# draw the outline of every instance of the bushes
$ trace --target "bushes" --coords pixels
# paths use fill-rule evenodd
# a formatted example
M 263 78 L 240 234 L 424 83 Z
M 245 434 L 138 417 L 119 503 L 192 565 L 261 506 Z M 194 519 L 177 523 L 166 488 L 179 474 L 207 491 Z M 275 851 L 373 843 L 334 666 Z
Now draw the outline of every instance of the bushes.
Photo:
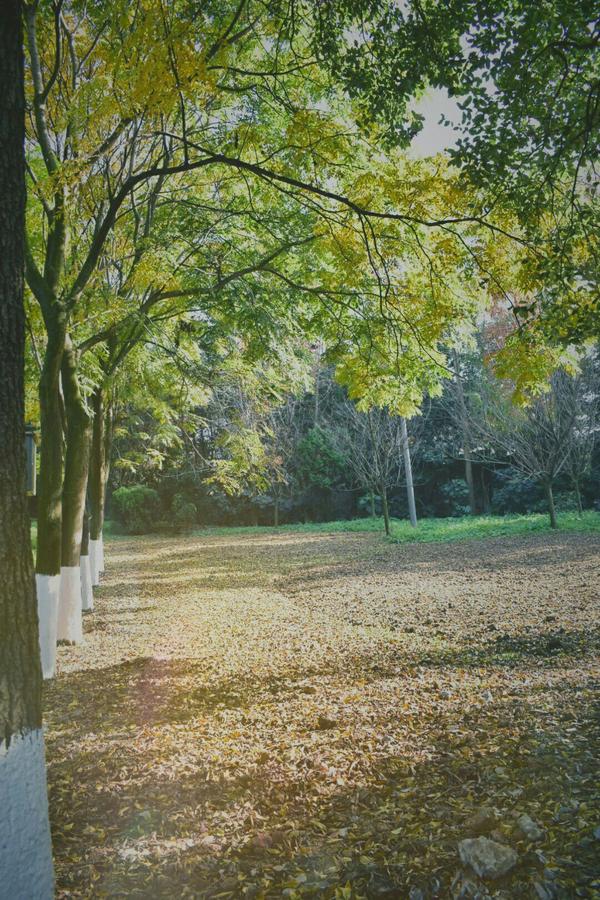
M 458 478 L 454 478 L 441 485 L 440 490 L 440 494 L 444 499 L 447 515 L 454 517 L 460 517 L 469 514 L 469 492 L 468 487 L 464 479 Z
M 113 492 L 112 499 L 112 505 L 114 516 L 122 526 L 125 532 L 132 534 L 140 534 L 147 533 L 153 530 L 160 516 L 160 498 L 156 491 L 144 485 L 137 485 L 129 487 L 122 487 Z
M 172 512 L 172 522 L 174 530 L 179 533 L 191 531 L 195 526 L 197 518 L 197 510 L 195 505 L 183 494 L 175 494 L 173 498 L 171 506 Z
M 191 531 L 197 523 L 197 508 L 188 498 L 186 494 L 178 493 L 172 497 L 170 514 L 167 522 L 158 491 L 143 485 L 118 488 L 112 495 L 112 507 L 114 515 L 124 531 L 131 534 L 142 534 L 154 531 L 174 531 L 180 533 Z

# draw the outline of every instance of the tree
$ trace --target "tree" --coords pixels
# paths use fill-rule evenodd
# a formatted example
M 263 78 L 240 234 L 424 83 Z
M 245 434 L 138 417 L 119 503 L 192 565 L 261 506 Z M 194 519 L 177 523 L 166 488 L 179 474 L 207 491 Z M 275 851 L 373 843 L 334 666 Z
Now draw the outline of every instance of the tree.
M 375 407 L 362 412 L 350 401 L 346 401 L 336 412 L 336 442 L 359 484 L 365 489 L 380 494 L 386 535 L 390 535 L 390 518 L 388 504 L 388 489 L 398 482 L 399 458 L 404 446 L 402 419 L 391 415 L 387 409 Z
M 273 499 L 273 523 L 275 527 L 279 526 L 281 503 L 285 496 L 291 492 L 294 484 L 294 464 L 301 438 L 299 408 L 299 398 L 293 393 L 284 403 L 276 406 L 271 412 L 267 420 L 266 437 L 266 474 Z
M 178 317 L 191 307 L 202 315 L 212 315 L 211 289 L 221 295 L 255 271 L 261 297 L 294 297 L 294 304 L 262 303 L 260 323 L 250 301 L 242 305 L 247 327 L 295 315 L 303 328 L 336 345 L 340 377 L 365 403 L 394 404 L 401 386 L 403 413 L 414 412 L 423 395 L 443 377 L 443 346 L 484 299 L 476 272 L 497 278 L 489 242 L 504 248 L 513 241 L 506 215 L 472 215 L 473 197 L 445 165 L 410 162 L 394 149 L 385 152 L 352 124 L 352 109 L 314 55 L 308 19 L 298 24 L 295 5 L 246 2 L 209 3 L 199 17 L 185 3 L 97 6 L 61 1 L 50 6 L 35 1 L 26 6 L 31 116 L 28 120 L 29 178 L 27 280 L 42 314 L 45 332 L 40 380 L 41 452 L 37 570 L 46 591 L 61 590 L 61 638 L 80 638 L 79 562 L 90 440 L 92 451 L 92 552 L 101 558 L 102 478 L 107 472 L 102 394 L 96 392 L 92 403 L 82 375 L 82 355 L 95 345 L 100 356 L 117 337 L 117 356 L 142 338 L 149 318 Z M 240 233 L 261 241 L 252 258 L 232 272 L 226 265 Z M 204 224 L 197 240 L 189 237 L 198 219 Z
M 11 0 L 4 5 L 0 33 L 0 84 L 1 96 L 0 137 L 3 150 L 0 167 L 0 622 L 0 830 L 0 875 L 3 894 L 47 900 L 53 896 L 53 880 L 47 800 L 41 706 L 41 671 L 34 580 L 25 486 L 24 413 L 24 320 L 23 295 L 25 190 L 24 122 L 25 111 L 21 17 L 22 3 Z
M 392 0 L 333 0 L 315 6 L 315 34 L 320 54 L 356 102 L 363 122 L 382 126 L 386 143 L 406 145 L 422 126 L 422 117 L 414 110 L 413 99 L 430 86 L 444 89 L 457 98 L 462 113 L 457 146 L 448 153 L 471 181 L 482 189 L 476 206 L 485 219 L 490 209 L 511 209 L 522 223 L 524 240 L 535 250 L 523 268 L 522 284 L 527 284 L 528 298 L 515 310 L 527 338 L 567 345 L 597 335 L 600 310 L 595 285 L 598 279 L 598 218 L 597 163 L 600 138 L 600 91 L 597 74 L 600 33 L 594 0 L 546 0 L 542 3 L 467 0 L 397 3 Z
M 581 362 L 580 372 L 570 378 L 563 376 L 556 379 L 555 390 L 560 396 L 560 401 L 563 406 L 574 411 L 573 426 L 569 435 L 569 452 L 565 468 L 572 484 L 579 514 L 583 513 L 582 492 L 582 481 L 590 473 L 594 450 L 598 443 L 600 428 L 600 360 L 598 346 L 590 349 Z
M 324 508 L 333 491 L 344 484 L 347 466 L 347 461 L 343 453 L 334 442 L 331 432 L 321 426 L 312 426 L 297 444 L 296 478 L 301 491 L 305 493 L 305 509 L 311 519 L 323 516 Z
M 488 388 L 483 397 L 483 414 L 477 421 L 477 427 L 480 434 L 506 458 L 510 465 L 542 486 L 546 498 L 551 527 L 556 529 L 557 525 L 553 488 L 556 477 L 565 470 L 571 451 L 572 432 L 575 424 L 576 410 L 566 400 L 565 392 L 561 389 L 565 373 L 556 373 L 552 380 L 551 390 L 539 397 L 527 407 L 517 407 L 510 401 L 510 392 L 497 386 L 494 392 Z

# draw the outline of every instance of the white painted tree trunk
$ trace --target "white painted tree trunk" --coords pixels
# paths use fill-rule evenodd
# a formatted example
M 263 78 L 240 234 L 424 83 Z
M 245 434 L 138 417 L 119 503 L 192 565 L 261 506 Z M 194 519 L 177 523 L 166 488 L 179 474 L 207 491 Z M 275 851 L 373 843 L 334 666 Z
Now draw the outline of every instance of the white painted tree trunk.
M 81 592 L 82 604 L 82 611 L 93 611 L 94 604 L 90 559 L 89 555 L 81 555 L 80 560 Z
M 82 600 L 80 566 L 67 567 L 63 566 L 61 570 L 58 615 L 57 639 L 78 643 L 83 640 L 82 623 Z
M 100 571 L 101 539 L 95 540 L 89 539 L 89 550 L 90 564 L 92 583 L 93 586 L 98 586 L 100 581 Z
M 56 669 L 56 656 L 57 626 L 60 585 L 61 575 L 51 575 L 36 574 L 36 583 L 39 629 L 39 639 L 43 678 L 49 679 L 54 677 Z
M 98 540 L 99 545 L 98 562 L 98 570 L 99 574 L 104 573 L 105 569 L 104 553 L 103 534 L 101 533 Z
M 48 808 L 45 766 L 44 737 L 41 728 L 18 735 L 13 735 L 8 746 L 3 740 L 0 745 L 0 900 L 52 900 L 54 894 L 51 841 L 48 819 Z

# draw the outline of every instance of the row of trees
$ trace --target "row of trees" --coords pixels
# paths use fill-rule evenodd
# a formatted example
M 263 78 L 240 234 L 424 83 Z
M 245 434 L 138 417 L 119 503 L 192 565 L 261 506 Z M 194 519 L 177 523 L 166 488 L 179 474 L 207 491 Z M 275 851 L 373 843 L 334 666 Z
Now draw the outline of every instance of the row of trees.
M 31 414 L 41 423 L 36 573 L 46 675 L 53 674 L 56 640 L 81 641 L 81 612 L 92 600 L 82 602 L 80 566 L 86 501 L 90 511 L 89 552 L 93 582 L 103 566 L 102 531 L 115 402 L 122 371 L 155 350 L 186 347 L 197 365 L 195 384 L 211 389 L 223 359 L 263 360 L 270 379 L 292 343 L 312 338 L 324 341 L 351 398 L 366 408 L 383 407 L 404 414 L 416 411 L 424 392 L 437 393 L 445 373 L 444 348 L 456 342 L 488 298 L 482 276 L 497 282 L 521 278 L 533 252 L 509 208 L 473 213 L 485 198 L 442 161 L 414 161 L 390 144 L 386 149 L 352 124 L 353 110 L 322 63 L 306 8 L 220 3 L 197 18 L 172 5 L 109 6 L 33 3 L 25 8 L 28 73 L 26 272 L 32 372 L 37 367 L 37 399 Z M 507 269 L 508 248 L 516 241 L 523 252 Z M 382 491 L 387 476 L 383 470 L 376 477 Z
M 277 360 L 288 337 L 319 333 L 335 351 L 348 389 L 367 404 L 393 403 L 411 407 L 440 381 L 442 358 L 438 344 L 472 316 L 483 296 L 471 269 L 474 248 L 483 253 L 509 239 L 491 217 L 485 225 L 465 211 L 474 199 L 441 164 L 411 163 L 392 148 L 385 155 L 348 124 L 352 113 L 316 58 L 305 23 L 295 21 L 293 9 L 222 3 L 198 18 L 162 4 L 101 7 L 58 4 L 31 3 L 25 8 L 29 114 L 26 120 L 29 186 L 26 251 L 31 346 L 38 369 L 40 459 L 36 572 L 40 619 L 49 644 L 42 653 L 48 676 L 54 669 L 54 627 L 58 640 L 81 640 L 80 556 L 87 494 L 90 511 L 90 554 L 93 573 L 102 568 L 102 524 L 116 385 L 125 362 L 155 345 L 185 341 L 218 358 L 235 347 L 236 354 Z M 456 233 L 450 238 L 438 223 L 455 222 Z

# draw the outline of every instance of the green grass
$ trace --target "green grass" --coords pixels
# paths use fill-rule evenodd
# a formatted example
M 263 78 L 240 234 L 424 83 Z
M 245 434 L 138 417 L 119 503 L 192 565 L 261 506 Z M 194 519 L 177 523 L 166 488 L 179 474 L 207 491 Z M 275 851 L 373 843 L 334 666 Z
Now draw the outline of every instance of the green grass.
M 33 552 L 35 553 L 37 549 L 37 521 L 34 519 L 31 520 L 31 539 Z M 104 536 L 113 537 L 115 534 L 113 522 L 105 519 L 103 531 Z
M 550 532 L 548 516 L 544 514 L 489 516 L 422 519 L 414 530 L 406 520 L 393 519 L 390 540 L 395 543 L 430 542 L 491 538 L 503 536 Z M 342 520 L 330 522 L 282 525 L 277 529 L 272 526 L 212 526 L 194 530 L 194 536 L 207 536 L 269 534 L 285 532 L 296 533 L 321 533 L 370 532 L 383 533 L 383 518 L 369 517 L 360 519 Z M 581 517 L 572 512 L 558 514 L 559 530 L 584 533 L 600 532 L 600 513 L 586 510 Z M 124 539 L 129 537 L 118 532 L 110 521 L 105 521 L 104 536 Z M 37 543 L 37 524 L 34 520 L 31 527 L 32 545 L 35 553 Z
M 544 514 L 491 516 L 422 519 L 414 530 L 406 520 L 393 519 L 391 540 L 397 543 L 446 541 L 468 539 L 481 539 L 507 535 L 528 534 L 534 532 L 551 532 L 548 516 Z M 276 529 L 271 526 L 214 526 L 195 530 L 193 534 L 198 536 L 248 534 L 266 534 L 278 532 L 309 533 L 383 532 L 383 518 L 369 518 L 317 523 L 283 525 Z M 559 530 L 579 532 L 600 532 L 600 513 L 587 511 L 580 517 L 571 512 L 558 515 Z
M 361 519 L 343 520 L 314 523 L 305 523 L 285 524 L 278 527 L 270 526 L 209 526 L 194 530 L 193 534 L 199 536 L 210 536 L 248 534 L 264 534 L 288 532 L 293 533 L 330 533 L 353 532 L 383 532 L 383 518 L 362 518 Z
M 544 514 L 487 516 L 451 518 L 423 519 L 414 530 L 407 521 L 393 520 L 391 539 L 399 543 L 412 542 L 429 542 L 489 538 L 551 531 L 548 515 Z M 574 532 L 600 532 L 600 514 L 592 511 L 585 511 L 580 518 L 575 512 L 567 512 L 558 515 L 559 530 Z

